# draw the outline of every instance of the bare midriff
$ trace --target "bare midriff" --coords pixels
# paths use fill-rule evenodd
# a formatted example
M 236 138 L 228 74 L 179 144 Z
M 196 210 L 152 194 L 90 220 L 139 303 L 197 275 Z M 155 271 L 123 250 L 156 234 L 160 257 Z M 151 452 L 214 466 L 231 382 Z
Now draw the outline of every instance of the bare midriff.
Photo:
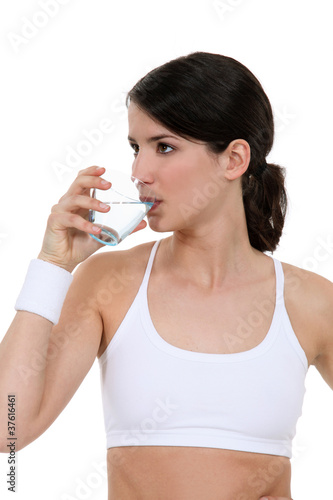
M 291 497 L 290 487 L 291 471 L 290 460 L 286 457 L 220 449 L 191 447 L 148 446 L 110 448 L 107 453 L 108 473 L 108 500 L 257 500 L 264 495 Z

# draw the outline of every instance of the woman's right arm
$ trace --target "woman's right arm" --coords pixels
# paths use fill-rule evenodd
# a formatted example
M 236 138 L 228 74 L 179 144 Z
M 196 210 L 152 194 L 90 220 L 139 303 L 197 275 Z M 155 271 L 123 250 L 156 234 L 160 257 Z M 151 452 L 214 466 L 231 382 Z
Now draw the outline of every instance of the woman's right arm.
M 14 395 L 16 404 L 16 450 L 19 450 L 34 440 L 46 430 L 61 412 L 74 394 L 92 365 L 97 354 L 102 333 L 102 323 L 98 310 L 97 303 L 89 302 L 89 292 L 92 288 L 92 266 L 96 256 L 84 263 L 78 269 L 66 296 L 58 324 L 54 325 L 48 320 L 34 313 L 23 311 L 17 312 L 9 329 L 0 345 L 0 420 L 2 424 L 0 430 L 0 452 L 8 453 L 7 443 L 7 405 L 8 395 Z
M 87 219 L 89 208 L 105 213 L 109 209 L 100 207 L 98 201 L 90 197 L 90 188 L 108 189 L 111 183 L 105 184 L 100 176 L 105 170 L 91 167 L 80 172 L 68 191 L 53 208 L 49 217 L 41 251 L 37 258 L 71 272 L 81 262 L 67 293 L 58 324 L 54 325 L 51 321 L 37 314 L 23 310 L 17 312 L 9 329 L 0 345 L 0 428 L 0 452 L 7 452 L 7 405 L 8 395 L 15 395 L 16 403 L 16 423 L 17 450 L 23 448 L 46 430 L 66 406 L 83 380 L 95 360 L 101 340 L 103 325 L 97 302 L 94 298 L 99 277 L 103 273 L 100 264 L 101 254 L 84 261 L 103 245 L 89 236 L 89 233 L 99 234 Z M 136 230 L 144 227 L 146 223 L 140 223 Z

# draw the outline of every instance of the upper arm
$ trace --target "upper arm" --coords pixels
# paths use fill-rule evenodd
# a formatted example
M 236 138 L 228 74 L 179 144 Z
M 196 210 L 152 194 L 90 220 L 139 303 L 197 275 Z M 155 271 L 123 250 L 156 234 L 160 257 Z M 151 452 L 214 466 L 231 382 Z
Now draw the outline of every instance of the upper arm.
M 320 277 L 314 290 L 316 296 L 314 297 L 315 301 L 320 303 L 320 305 L 317 316 L 314 320 L 318 326 L 319 344 L 319 352 L 313 363 L 323 378 L 333 390 L 333 283 L 321 277 Z
M 46 430 L 63 410 L 74 394 L 90 369 L 97 355 L 103 330 L 103 324 L 96 299 L 96 292 L 98 285 L 100 269 L 99 261 L 100 255 L 96 255 L 81 264 L 75 273 L 73 280 L 66 297 L 58 324 L 53 327 L 49 342 L 46 359 L 32 362 L 32 370 L 30 376 L 46 362 L 43 396 L 37 418 L 31 423 L 25 445 L 34 440 Z

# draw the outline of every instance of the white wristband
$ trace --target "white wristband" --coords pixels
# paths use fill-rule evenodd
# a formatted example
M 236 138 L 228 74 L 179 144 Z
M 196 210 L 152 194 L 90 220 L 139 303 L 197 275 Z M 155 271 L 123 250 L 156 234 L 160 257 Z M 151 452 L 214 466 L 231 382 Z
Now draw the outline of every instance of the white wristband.
M 33 259 L 29 265 L 26 277 L 21 291 L 17 299 L 15 306 L 15 310 L 21 310 L 31 312 L 46 318 L 54 324 L 58 323 L 64 301 L 68 290 L 73 279 L 72 274 L 58 266 L 39 259 Z

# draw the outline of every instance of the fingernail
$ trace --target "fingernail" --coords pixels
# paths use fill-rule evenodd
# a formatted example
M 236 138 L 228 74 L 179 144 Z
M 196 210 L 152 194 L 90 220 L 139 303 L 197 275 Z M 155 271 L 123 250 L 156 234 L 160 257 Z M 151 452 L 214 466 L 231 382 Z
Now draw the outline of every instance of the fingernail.
M 101 231 L 101 228 L 96 226 L 93 226 L 93 230 L 94 232 L 98 232 Z
M 103 180 L 102 179 L 101 184 L 106 185 L 106 184 L 110 184 L 110 182 L 105 180 Z
M 101 202 L 99 205 L 101 209 L 102 208 L 105 209 L 110 207 L 110 206 L 106 204 Z

